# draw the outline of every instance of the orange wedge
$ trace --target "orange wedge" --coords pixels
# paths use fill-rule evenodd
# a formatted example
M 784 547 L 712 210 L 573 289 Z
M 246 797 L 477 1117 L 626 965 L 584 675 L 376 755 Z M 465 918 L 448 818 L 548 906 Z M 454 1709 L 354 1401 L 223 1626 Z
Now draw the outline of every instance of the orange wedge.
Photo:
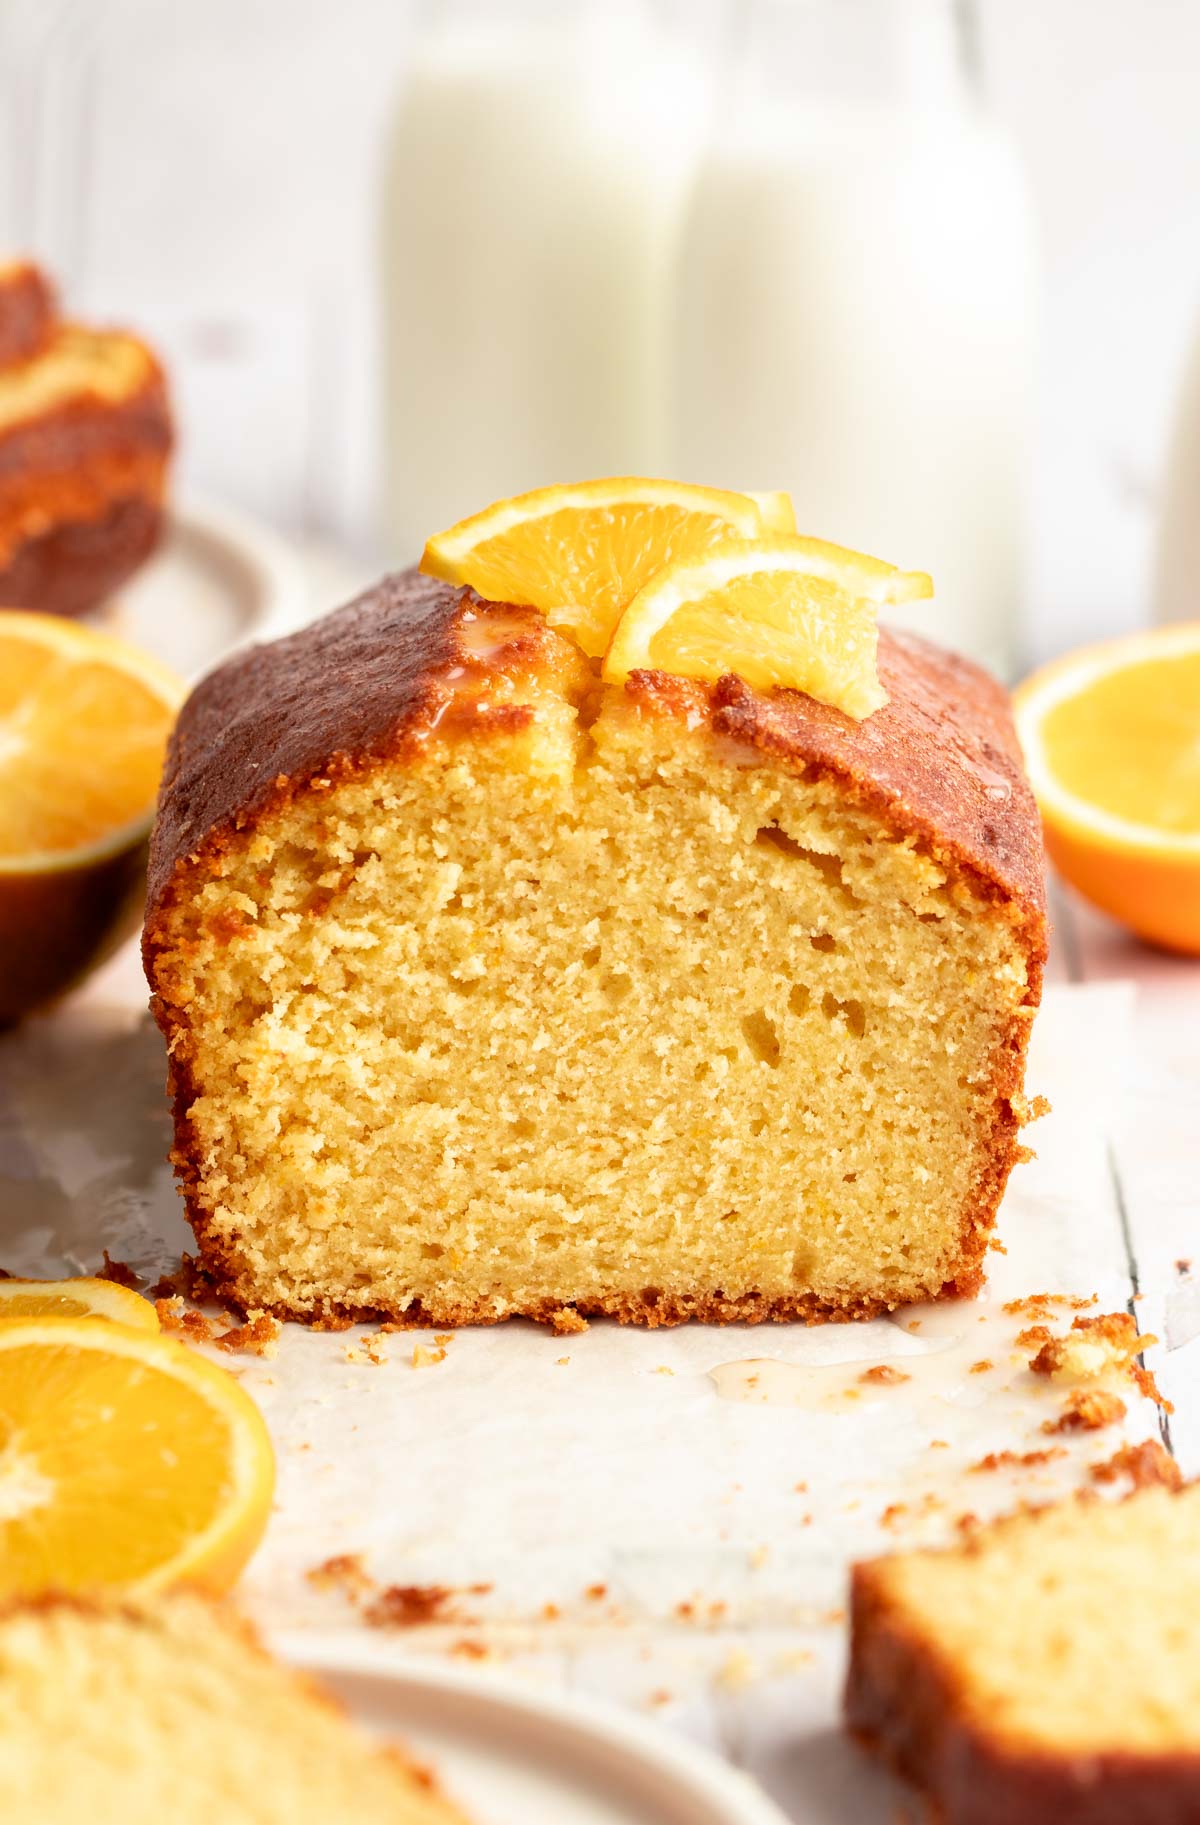
M 145 849 L 167 737 L 184 688 L 178 679 L 148 656 L 110 636 L 57 617 L 7 611 L 0 615 L 0 1026 L 68 987 L 136 925 L 144 879 Z
M 617 624 L 604 665 L 604 678 L 619 683 L 635 669 L 656 669 L 711 681 L 733 672 L 757 690 L 782 686 L 802 690 L 859 720 L 887 702 L 877 674 L 877 605 L 932 594 L 930 578 L 818 540 L 778 534 L 753 541 L 726 541 L 699 559 L 677 561 L 661 570 L 630 603 Z
M 502 501 L 427 541 L 420 566 L 426 573 L 471 588 L 487 599 L 540 608 L 551 624 L 568 632 L 591 657 L 603 655 L 619 613 L 652 576 L 670 562 L 696 558 L 733 536 L 756 538 L 765 528 L 759 501 L 749 495 L 666 481 L 628 477 L 549 487 Z M 778 514 L 786 496 L 765 496 Z
M 87 1318 L 43 1317 L 0 1323 L 0 1597 L 114 1587 L 147 1592 L 184 1582 L 218 1592 L 231 1585 L 262 1537 L 270 1509 L 275 1471 L 270 1440 L 257 1408 L 229 1372 L 163 1335 Z
M 13 1278 L 0 1279 L 0 1322 L 50 1316 L 103 1318 L 152 1332 L 159 1331 L 159 1321 L 154 1304 L 130 1288 L 106 1280 L 80 1276 L 59 1281 Z
M 1200 956 L 1200 623 L 1166 627 L 1077 651 L 1034 674 L 1015 694 L 1017 724 L 1031 781 L 1041 809 L 1047 850 L 1064 877 L 1093 903 L 1147 939 L 1177 951 Z

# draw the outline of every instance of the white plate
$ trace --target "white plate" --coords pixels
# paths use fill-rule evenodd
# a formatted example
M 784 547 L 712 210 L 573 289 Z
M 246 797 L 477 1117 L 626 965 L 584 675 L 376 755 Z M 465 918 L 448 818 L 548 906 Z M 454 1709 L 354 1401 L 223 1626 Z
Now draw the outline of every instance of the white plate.
M 619 1708 L 543 1692 L 453 1666 L 390 1663 L 356 1643 L 286 1634 L 273 1642 L 289 1660 L 315 1674 L 368 1730 L 403 1742 L 436 1769 L 447 1791 L 481 1825 L 787 1825 L 784 1816 L 747 1776 L 682 1738 Z
M 85 619 L 95 626 L 111 631 L 150 651 L 189 680 L 198 677 L 232 649 L 251 640 L 272 638 L 297 626 L 307 617 L 308 591 L 300 565 L 285 540 L 252 518 L 224 507 L 192 503 L 172 509 L 166 536 L 158 552 L 118 593 Z

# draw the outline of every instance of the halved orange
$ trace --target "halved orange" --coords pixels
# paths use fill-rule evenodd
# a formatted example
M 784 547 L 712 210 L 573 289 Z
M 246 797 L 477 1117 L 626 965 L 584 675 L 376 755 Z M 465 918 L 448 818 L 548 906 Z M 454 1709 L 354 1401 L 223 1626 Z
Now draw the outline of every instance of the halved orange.
M 46 1317 L 0 1322 L 0 1597 L 107 1587 L 147 1592 L 184 1582 L 218 1592 L 232 1584 L 263 1535 L 272 1500 L 275 1461 L 266 1427 L 253 1402 L 230 1373 L 168 1337 L 88 1318 Z
M 128 1287 L 103 1279 L 80 1276 L 57 1281 L 9 1277 L 0 1280 L 0 1322 L 51 1316 L 102 1318 L 152 1332 L 159 1331 L 159 1319 L 153 1302 Z
M 1064 877 L 1097 906 L 1152 941 L 1185 953 L 1200 955 L 1200 622 L 1161 628 L 1075 651 L 1031 676 L 1015 694 L 1016 718 L 1030 779 L 1042 813 L 1046 847 Z
M 182 683 L 158 662 L 122 641 L 59 617 L 6 610 L 0 617 L 0 1025 L 13 1020 L 70 985 L 136 925 L 144 879 L 145 849 L 167 737 L 184 690 Z
M 663 480 L 623 477 L 544 488 L 499 502 L 427 541 L 421 570 L 450 582 L 469 586 L 484 598 L 540 608 L 551 624 L 568 632 L 591 657 L 603 655 L 620 611 L 655 573 L 674 561 L 695 559 L 732 536 L 755 538 L 765 529 L 762 507 L 749 495 Z M 768 512 L 779 513 L 785 496 L 767 496 Z
M 657 669 L 710 681 L 734 672 L 757 690 L 783 686 L 801 690 L 859 719 L 887 702 L 877 674 L 877 605 L 932 594 L 930 578 L 818 540 L 778 533 L 752 541 L 725 541 L 698 559 L 681 560 L 662 569 L 630 603 L 617 624 L 604 665 L 604 679 L 619 683 L 637 668 Z

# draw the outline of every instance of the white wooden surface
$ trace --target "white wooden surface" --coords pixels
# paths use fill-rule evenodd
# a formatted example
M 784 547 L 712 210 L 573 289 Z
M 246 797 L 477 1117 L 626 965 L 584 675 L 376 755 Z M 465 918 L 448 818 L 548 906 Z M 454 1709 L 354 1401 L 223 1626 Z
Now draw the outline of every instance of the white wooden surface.
M 32 246 L 60 271 L 78 307 L 135 321 L 162 342 L 176 374 L 184 426 L 183 479 L 207 493 L 257 511 L 292 532 L 326 534 L 371 554 L 376 504 L 376 182 L 382 126 L 403 71 L 414 11 L 407 0 L 0 0 L 0 241 Z M 1200 150 L 1195 77 L 1200 64 L 1200 7 L 1191 0 L 980 0 L 984 78 L 995 106 L 1015 131 L 1028 170 L 1043 250 L 1044 292 L 1040 433 L 1030 491 L 1032 549 L 1027 632 L 1036 657 L 1144 616 L 1155 494 L 1184 348 L 1200 316 L 1200 233 L 1195 206 Z M 675 0 L 674 11 L 695 32 L 721 0 Z

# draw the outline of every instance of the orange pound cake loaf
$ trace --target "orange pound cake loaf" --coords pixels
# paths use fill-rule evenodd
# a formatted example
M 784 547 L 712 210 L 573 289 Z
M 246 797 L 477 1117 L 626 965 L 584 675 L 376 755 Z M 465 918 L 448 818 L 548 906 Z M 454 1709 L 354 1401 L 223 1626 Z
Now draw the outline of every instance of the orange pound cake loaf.
M 325 1825 L 354 1816 L 379 1825 L 465 1825 L 462 1816 L 442 1797 L 429 1776 L 396 1751 L 369 1741 L 313 1683 L 269 1658 L 245 1625 L 200 1598 L 182 1594 L 148 1601 L 47 1596 L 0 1611 L 0 1788 L 6 1825 L 212 1825 Z
M 614 684 L 544 615 L 411 571 L 390 578 L 317 626 L 226 662 L 185 704 L 168 759 L 153 846 L 144 953 L 156 1016 L 168 1041 L 176 1126 L 174 1158 L 207 1272 L 242 1306 L 323 1322 L 372 1317 L 446 1326 L 524 1316 L 569 1326 L 588 1313 L 641 1322 L 848 1318 L 979 1285 L 984 1251 L 1026 1114 L 1022 1072 L 1046 948 L 1040 836 L 1002 690 L 979 670 L 910 636 L 879 636 L 880 709 L 859 721 L 801 691 L 637 669 Z
M 36 268 L 20 263 L 0 268 L 0 606 L 74 615 L 93 607 L 121 584 L 152 553 L 161 533 L 168 463 L 173 439 L 162 366 L 143 342 L 123 332 L 97 330 L 58 320 L 52 289 Z
M 1193 1825 L 1200 1816 L 1200 1682 L 1193 1623 L 1200 1601 L 1200 1485 L 1174 1492 L 1166 1487 L 1145 1488 L 1116 1504 L 1084 1499 L 1022 1513 L 986 1526 L 951 1550 L 906 1552 L 853 1568 L 851 1656 L 846 1703 L 848 1725 L 922 1788 L 943 1825 Z

